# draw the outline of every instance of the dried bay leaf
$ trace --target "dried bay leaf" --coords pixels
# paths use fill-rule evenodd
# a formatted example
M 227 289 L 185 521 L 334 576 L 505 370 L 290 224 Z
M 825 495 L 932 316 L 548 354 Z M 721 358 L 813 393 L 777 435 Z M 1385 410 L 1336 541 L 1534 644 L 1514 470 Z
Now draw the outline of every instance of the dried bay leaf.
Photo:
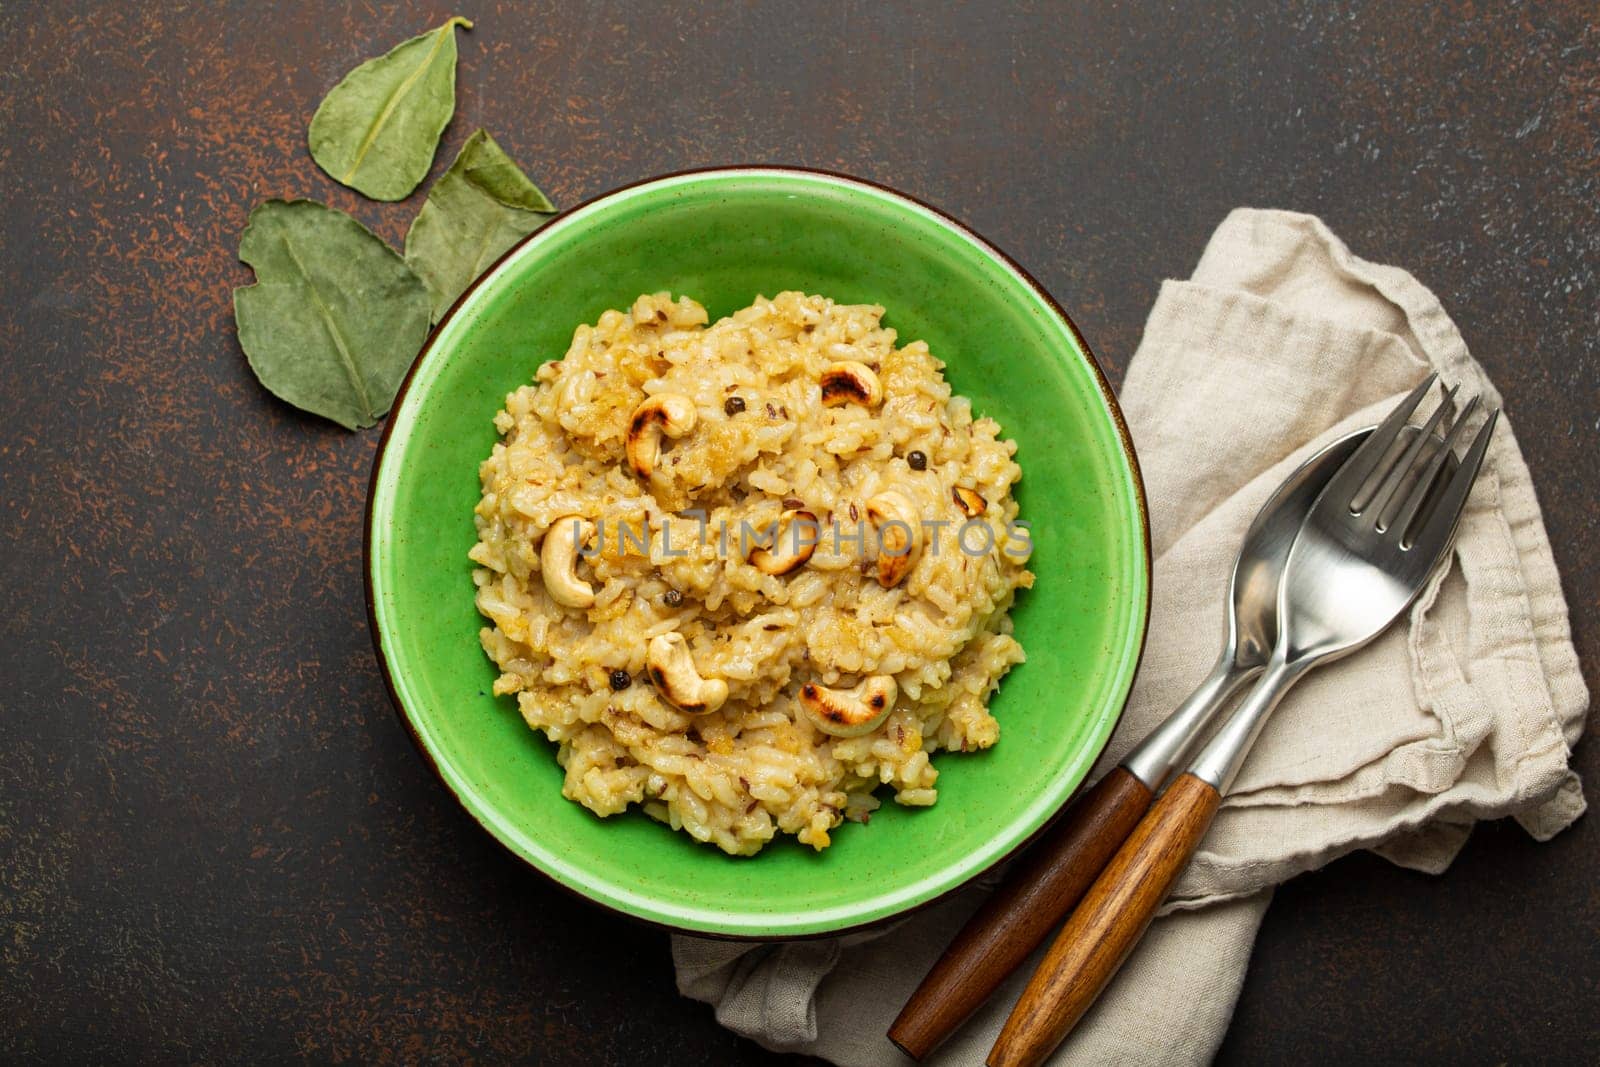
M 403 377 L 427 336 L 430 304 L 427 287 L 395 251 L 350 216 L 310 200 L 268 200 L 253 210 L 241 239 L 239 258 L 254 269 L 257 282 L 234 290 L 235 315 L 239 338 L 253 372 L 271 392 L 293 405 L 355 430 L 373 424 L 389 409 Z
M 436 323 L 472 281 L 518 241 L 544 224 L 555 210 L 548 198 L 531 182 L 486 131 L 479 129 L 471 135 L 448 170 L 436 180 L 407 235 L 404 257 L 428 286 L 433 301 L 432 318 Z
M 401 200 L 413 192 L 427 174 L 442 133 L 454 113 L 457 54 L 455 26 L 471 29 L 471 21 L 455 16 L 436 29 L 402 43 L 385 55 L 368 61 L 355 68 L 327 94 L 311 120 L 308 143 L 313 159 L 329 176 L 373 199 L 388 201 Z

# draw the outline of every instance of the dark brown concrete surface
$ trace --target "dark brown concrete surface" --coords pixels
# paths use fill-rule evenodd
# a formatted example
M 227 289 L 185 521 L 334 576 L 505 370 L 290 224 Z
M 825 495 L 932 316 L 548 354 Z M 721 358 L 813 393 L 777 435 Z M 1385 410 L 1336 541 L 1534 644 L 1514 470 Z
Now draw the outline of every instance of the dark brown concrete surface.
M 7 3 L 0 19 L 0 714 L 0 1059 L 45 1062 L 526 1060 L 554 1064 L 756 1064 L 774 1059 L 674 994 L 665 938 L 554 892 L 471 825 L 438 788 L 394 718 L 371 657 L 359 569 L 363 497 L 377 430 L 352 435 L 278 404 L 250 377 L 233 333 L 229 290 L 249 277 L 233 256 L 248 209 L 266 196 L 310 195 L 348 209 L 397 242 L 420 200 L 379 206 L 329 183 L 306 158 L 303 130 L 322 93 L 352 65 L 452 13 L 439 5 L 268 3 Z M 894 185 L 963 217 L 1019 258 L 1069 309 L 1118 381 L 1162 277 L 1187 274 L 1217 221 L 1241 203 L 1318 212 L 1365 257 L 1406 265 L 1438 292 L 1502 390 L 1537 481 L 1591 688 L 1600 682 L 1600 506 L 1596 500 L 1600 431 L 1600 33 L 1592 0 L 1540 3 L 975 4 L 516 4 L 484 1 L 461 8 L 479 24 L 461 39 L 460 104 L 437 167 L 481 124 L 563 205 L 658 171 L 718 163 L 783 162 L 842 169 Z M 1355 857 L 1285 887 L 1269 915 L 1222 1059 L 1227 1062 L 1593 1062 L 1600 1057 L 1600 825 L 1593 816 L 1545 846 L 1508 824 L 1481 827 L 1452 871 L 1432 879 Z M 1591 784 L 1600 779 L 1600 748 L 1591 736 L 1576 755 Z

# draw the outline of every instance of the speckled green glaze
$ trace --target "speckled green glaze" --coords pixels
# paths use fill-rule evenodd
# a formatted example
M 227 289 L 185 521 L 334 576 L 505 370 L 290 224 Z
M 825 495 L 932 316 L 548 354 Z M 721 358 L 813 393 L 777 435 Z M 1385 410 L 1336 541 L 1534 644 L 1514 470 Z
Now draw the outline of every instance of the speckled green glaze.
M 511 850 L 562 885 L 624 913 L 679 929 L 735 937 L 809 937 L 882 920 L 926 903 L 981 873 L 1032 836 L 1070 797 L 1107 741 L 1131 684 L 1147 623 L 1149 564 L 1141 485 L 1113 399 L 1076 332 L 1047 298 L 997 251 L 938 213 L 875 186 L 813 172 L 738 169 L 676 175 L 611 193 L 562 217 L 516 248 L 463 297 L 424 350 L 393 412 L 374 470 L 369 506 L 367 575 L 375 638 L 396 702 L 444 783 L 476 819 Z M 539 363 L 563 355 L 574 328 L 651 290 L 691 295 L 717 317 L 787 288 L 882 305 L 903 340 L 926 339 L 956 389 L 1019 442 L 1021 516 L 1033 524 L 1037 587 L 1021 595 L 1013 617 L 1029 660 L 1009 674 L 992 706 L 1002 725 L 1001 742 L 986 753 L 937 755 L 939 801 L 927 810 L 885 804 L 868 825 L 845 824 L 820 855 L 785 838 L 753 858 L 731 858 L 634 812 L 602 820 L 563 798 L 554 747 L 523 725 L 512 700 L 488 696 L 495 673 L 480 648 L 467 552 L 473 543 L 478 464 L 496 440 L 491 420 L 507 392 L 528 381 Z

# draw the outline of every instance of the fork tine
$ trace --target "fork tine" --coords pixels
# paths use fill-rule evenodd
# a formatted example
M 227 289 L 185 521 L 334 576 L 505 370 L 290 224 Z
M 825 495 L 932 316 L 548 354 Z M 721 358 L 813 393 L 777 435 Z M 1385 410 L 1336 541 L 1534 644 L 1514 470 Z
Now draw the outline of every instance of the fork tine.
M 1496 409 L 1490 412 L 1447 487 L 1438 505 L 1417 536 L 1409 541 L 1402 541 L 1402 547 L 1410 548 L 1419 546 L 1430 555 L 1437 556 L 1443 553 L 1450 541 L 1468 496 L 1479 472 L 1500 411 Z
M 1432 457 L 1426 468 L 1413 486 L 1400 512 L 1387 527 L 1398 538 L 1404 538 L 1427 499 L 1448 460 L 1453 454 L 1454 446 L 1479 403 L 1480 398 L 1475 395 L 1464 406 L 1453 422 L 1442 445 Z
M 1437 373 L 1430 373 L 1378 426 L 1361 446 L 1340 468 L 1323 492 L 1323 498 L 1342 501 L 1353 507 L 1357 493 L 1375 471 L 1411 415 L 1437 379 Z
M 1419 466 L 1418 459 L 1423 450 L 1430 442 L 1435 429 L 1458 392 L 1458 386 L 1449 389 L 1444 398 L 1398 460 L 1393 465 L 1376 492 L 1369 508 L 1377 514 L 1376 527 L 1379 532 L 1387 530 L 1393 517 L 1391 503 L 1398 505 L 1401 501 L 1394 498 L 1406 476 L 1414 467 Z

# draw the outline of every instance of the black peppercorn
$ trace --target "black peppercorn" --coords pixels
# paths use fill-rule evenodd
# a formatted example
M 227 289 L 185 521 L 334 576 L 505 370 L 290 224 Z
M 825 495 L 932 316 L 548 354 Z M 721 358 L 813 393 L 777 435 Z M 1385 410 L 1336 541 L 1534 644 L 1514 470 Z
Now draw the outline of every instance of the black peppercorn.
M 914 450 L 908 454 L 907 461 L 911 469 L 919 471 L 926 469 L 927 463 L 927 458 L 924 452 L 918 450 Z
M 627 689 L 632 683 L 632 677 L 628 671 L 624 669 L 616 669 L 611 672 L 609 678 L 609 683 L 612 690 L 617 691 L 621 691 Z
M 736 415 L 744 411 L 746 407 L 746 403 L 744 399 L 736 395 L 728 398 L 724 404 L 724 410 L 727 415 L 732 416 Z
M 663 595 L 664 603 L 669 607 L 676 607 L 680 605 L 682 601 L 682 596 L 681 592 L 675 589 L 670 589 Z

